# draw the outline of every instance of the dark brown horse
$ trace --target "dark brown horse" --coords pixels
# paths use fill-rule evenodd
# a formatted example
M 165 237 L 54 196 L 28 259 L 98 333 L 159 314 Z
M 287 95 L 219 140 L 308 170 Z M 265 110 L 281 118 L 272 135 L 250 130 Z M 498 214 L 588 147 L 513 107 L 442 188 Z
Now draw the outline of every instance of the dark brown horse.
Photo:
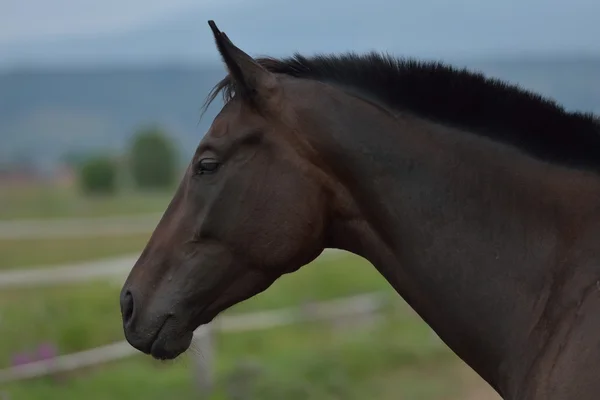
M 226 103 L 195 152 L 176 194 L 124 285 L 121 300 L 125 335 L 132 346 L 159 359 L 175 358 L 189 347 L 193 331 L 227 308 L 268 288 L 280 275 L 292 272 L 315 259 L 326 248 L 341 248 L 367 258 L 389 282 L 455 352 L 506 399 L 597 399 L 600 395 L 600 124 L 594 116 L 570 113 L 549 100 L 477 74 L 434 63 L 422 63 L 373 54 L 255 60 L 235 46 L 210 22 L 218 49 L 230 73 L 212 92 L 209 101 L 222 91 Z

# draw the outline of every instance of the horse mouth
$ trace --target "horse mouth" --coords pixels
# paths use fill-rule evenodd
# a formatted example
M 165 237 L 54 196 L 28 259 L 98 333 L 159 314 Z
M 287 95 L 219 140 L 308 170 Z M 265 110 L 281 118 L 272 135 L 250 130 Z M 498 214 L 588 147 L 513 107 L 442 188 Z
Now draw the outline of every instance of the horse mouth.
M 185 329 L 181 329 L 181 325 L 177 325 L 174 318 L 167 317 L 163 324 L 156 334 L 155 338 L 150 347 L 148 354 L 158 360 L 173 360 L 189 349 L 196 329 L 211 322 L 215 317 L 217 313 L 210 312 L 210 303 L 202 311 L 199 318 L 195 319 L 193 324 L 188 326 Z
M 191 344 L 194 332 L 190 331 L 173 338 L 174 337 L 167 337 L 159 336 L 153 343 L 150 350 L 150 354 L 154 359 L 161 360 L 173 360 L 186 351 L 187 351 Z
M 193 337 L 193 330 L 183 330 L 178 329 L 174 321 L 171 317 L 167 317 L 165 321 L 157 333 L 150 347 L 148 354 L 158 360 L 173 360 L 186 351 L 187 351 L 191 344 Z

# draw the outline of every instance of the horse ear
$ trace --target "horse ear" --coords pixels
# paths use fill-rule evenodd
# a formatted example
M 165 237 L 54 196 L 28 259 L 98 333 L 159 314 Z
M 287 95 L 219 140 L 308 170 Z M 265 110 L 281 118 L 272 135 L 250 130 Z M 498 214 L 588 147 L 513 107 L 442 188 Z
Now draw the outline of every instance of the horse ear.
M 213 33 L 217 48 L 226 66 L 233 81 L 236 94 L 240 96 L 249 103 L 257 107 L 263 106 L 275 93 L 278 86 L 278 81 L 274 74 L 265 69 L 250 56 L 244 52 L 232 43 L 225 33 L 220 31 L 211 19 L 208 23 Z

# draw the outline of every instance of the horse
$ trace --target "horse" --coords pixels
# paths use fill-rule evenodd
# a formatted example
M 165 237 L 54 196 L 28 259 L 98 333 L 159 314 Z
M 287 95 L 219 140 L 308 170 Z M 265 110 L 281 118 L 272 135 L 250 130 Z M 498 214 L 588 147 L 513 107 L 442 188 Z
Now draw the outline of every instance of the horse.
M 119 297 L 125 337 L 133 347 L 157 359 L 174 359 L 189 348 L 194 330 L 230 307 L 268 289 L 282 275 L 295 272 L 329 248 L 348 251 L 366 259 L 452 350 L 506 400 L 596 399 L 600 390 L 600 218 L 600 120 L 593 114 L 566 110 L 556 101 L 478 72 L 435 61 L 422 61 L 375 52 L 253 58 L 232 43 L 213 21 L 209 21 L 215 44 L 228 73 L 207 96 L 205 107 L 222 94 L 225 103 L 199 144 L 172 199 L 125 282 Z

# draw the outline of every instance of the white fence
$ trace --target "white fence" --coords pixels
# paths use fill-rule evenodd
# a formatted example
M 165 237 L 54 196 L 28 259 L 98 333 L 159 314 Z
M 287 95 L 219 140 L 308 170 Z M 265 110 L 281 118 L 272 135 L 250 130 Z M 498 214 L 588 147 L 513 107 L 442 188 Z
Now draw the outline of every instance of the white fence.
M 21 219 L 12 221 L 0 221 L 0 240 L 33 239 L 78 238 L 89 236 L 105 236 L 131 234 L 143 234 L 152 232 L 163 214 L 146 214 L 148 215 L 93 218 L 76 218 L 48 220 Z
M 103 260 L 89 261 L 67 265 L 47 266 L 32 268 L 14 268 L 4 272 L 0 272 L 0 289 L 12 287 L 45 286 L 57 285 L 67 283 L 71 283 L 84 282 L 97 279 L 109 278 L 127 275 L 139 257 L 139 253 L 121 257 L 109 258 Z
M 71 283 L 83 282 L 98 279 L 126 276 L 133 266 L 139 256 L 139 252 L 131 255 L 100 260 L 83 262 L 60 266 L 42 266 L 34 268 L 13 268 L 4 272 L 0 272 L 0 289 L 16 287 L 44 286 Z
M 265 311 L 233 316 L 221 316 L 209 325 L 201 327 L 194 334 L 195 347 L 203 348 L 199 355 L 195 355 L 195 363 L 201 375 L 197 378 L 207 381 L 201 386 L 209 386 L 212 375 L 212 344 L 211 337 L 212 331 L 231 332 L 240 332 L 265 329 L 297 323 L 312 321 L 337 320 L 349 318 L 353 323 L 373 322 L 372 317 L 384 308 L 387 304 L 388 297 L 381 293 L 370 293 L 319 303 L 307 304 L 306 306 L 269 311 Z M 51 359 L 34 362 L 11 368 L 0 370 L 0 383 L 29 379 L 65 372 L 126 358 L 140 353 L 125 341 Z

